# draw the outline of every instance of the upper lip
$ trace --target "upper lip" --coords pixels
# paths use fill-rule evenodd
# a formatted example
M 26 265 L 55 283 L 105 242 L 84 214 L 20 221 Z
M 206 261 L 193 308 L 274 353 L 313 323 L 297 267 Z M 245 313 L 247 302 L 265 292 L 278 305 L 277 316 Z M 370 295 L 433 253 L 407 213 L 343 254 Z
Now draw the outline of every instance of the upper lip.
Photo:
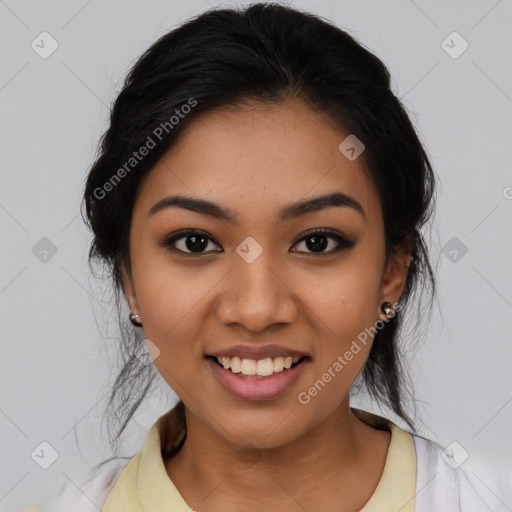
M 218 357 L 238 357 L 242 359 L 248 359 L 259 360 L 268 358 L 283 357 L 301 357 L 309 355 L 304 352 L 282 346 L 275 344 L 270 344 L 268 345 L 257 346 L 245 345 L 238 345 L 216 351 L 207 355 Z

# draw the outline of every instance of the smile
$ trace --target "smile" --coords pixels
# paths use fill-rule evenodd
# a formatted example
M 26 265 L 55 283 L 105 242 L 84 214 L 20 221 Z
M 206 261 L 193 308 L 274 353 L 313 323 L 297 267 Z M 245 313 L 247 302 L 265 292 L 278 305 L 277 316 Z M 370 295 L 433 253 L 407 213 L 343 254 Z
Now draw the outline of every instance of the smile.
M 239 398 L 247 400 L 268 400 L 276 398 L 283 393 L 297 381 L 307 364 L 311 360 L 309 356 L 297 357 L 282 357 L 268 358 L 256 361 L 248 359 L 207 356 L 207 360 L 215 378 L 223 387 Z

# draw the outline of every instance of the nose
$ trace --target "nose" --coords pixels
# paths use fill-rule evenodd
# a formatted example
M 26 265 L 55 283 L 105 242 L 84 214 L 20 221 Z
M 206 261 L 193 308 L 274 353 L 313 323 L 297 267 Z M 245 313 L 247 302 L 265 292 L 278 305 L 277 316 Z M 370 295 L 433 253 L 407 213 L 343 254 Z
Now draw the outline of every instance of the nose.
M 220 321 L 227 325 L 238 324 L 253 332 L 260 332 L 275 324 L 288 324 L 294 321 L 298 312 L 297 305 L 293 289 L 293 283 L 279 265 L 274 264 L 265 256 L 266 250 L 254 261 L 249 263 L 240 257 L 236 257 L 231 271 L 218 299 L 217 314 Z

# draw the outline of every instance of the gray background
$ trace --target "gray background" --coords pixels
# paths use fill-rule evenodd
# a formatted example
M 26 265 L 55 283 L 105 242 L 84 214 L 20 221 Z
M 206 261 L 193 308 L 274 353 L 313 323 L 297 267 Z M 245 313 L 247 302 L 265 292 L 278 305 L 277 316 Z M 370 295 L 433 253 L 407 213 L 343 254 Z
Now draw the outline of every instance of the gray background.
M 0 75 L 0 104 L 2 110 L 0 216 L 2 239 L 0 290 L 0 314 L 2 323 L 0 420 L 2 473 L 0 480 L 0 511 L 38 501 L 67 481 L 78 482 L 84 469 L 110 455 L 99 421 L 107 381 L 115 376 L 108 371 L 116 352 L 115 320 L 108 290 L 91 276 L 86 262 L 90 236 L 78 214 L 84 177 L 95 156 L 97 142 L 106 125 L 108 109 L 130 64 L 159 36 L 193 15 L 218 4 L 202 1 L 24 1 L 0 0 L 0 32 L 2 40 L 2 63 Z M 439 268 L 439 312 L 436 308 L 424 342 L 410 361 L 425 436 L 446 445 L 456 440 L 472 456 L 483 456 L 495 466 L 509 464 L 511 451 L 512 389 L 510 324 L 512 307 L 511 237 L 512 195 L 510 140 L 512 133 L 512 74 L 510 69 L 512 6 L 510 0 L 447 1 L 295 1 L 289 4 L 321 15 L 353 34 L 380 57 L 391 70 L 394 91 L 404 101 L 428 151 L 441 183 L 432 249 Z M 153 422 L 175 402 L 174 394 L 164 390 L 145 402 L 128 432 L 126 453 L 138 450 Z M 30 455 L 45 440 L 58 452 L 58 457 L 48 469 L 42 469 Z M 44 60 L 30 45 L 45 30 L 59 43 L 56 51 Z M 466 51 L 454 59 L 441 44 L 455 30 L 470 44 Z M 42 262 L 39 243 L 46 236 L 58 251 Z M 452 54 L 462 48 L 460 39 L 448 39 Z

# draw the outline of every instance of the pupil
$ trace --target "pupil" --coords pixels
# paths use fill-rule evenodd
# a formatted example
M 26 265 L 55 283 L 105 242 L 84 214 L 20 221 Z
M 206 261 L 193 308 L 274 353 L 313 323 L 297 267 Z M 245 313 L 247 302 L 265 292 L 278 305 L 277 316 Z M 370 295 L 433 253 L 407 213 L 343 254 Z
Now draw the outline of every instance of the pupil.
M 207 246 L 208 241 L 207 240 L 204 236 L 198 235 L 189 235 L 186 240 L 186 245 L 188 250 L 194 251 L 195 250 L 199 251 L 204 250 Z
M 307 245 L 309 250 L 317 251 L 320 252 L 323 250 L 327 247 L 327 237 L 326 237 L 322 235 L 318 236 L 319 235 L 315 235 L 308 238 L 308 240 Z M 311 240 L 315 241 L 311 244 L 310 245 L 309 241 L 313 241 Z M 321 240 L 321 242 L 318 241 Z

